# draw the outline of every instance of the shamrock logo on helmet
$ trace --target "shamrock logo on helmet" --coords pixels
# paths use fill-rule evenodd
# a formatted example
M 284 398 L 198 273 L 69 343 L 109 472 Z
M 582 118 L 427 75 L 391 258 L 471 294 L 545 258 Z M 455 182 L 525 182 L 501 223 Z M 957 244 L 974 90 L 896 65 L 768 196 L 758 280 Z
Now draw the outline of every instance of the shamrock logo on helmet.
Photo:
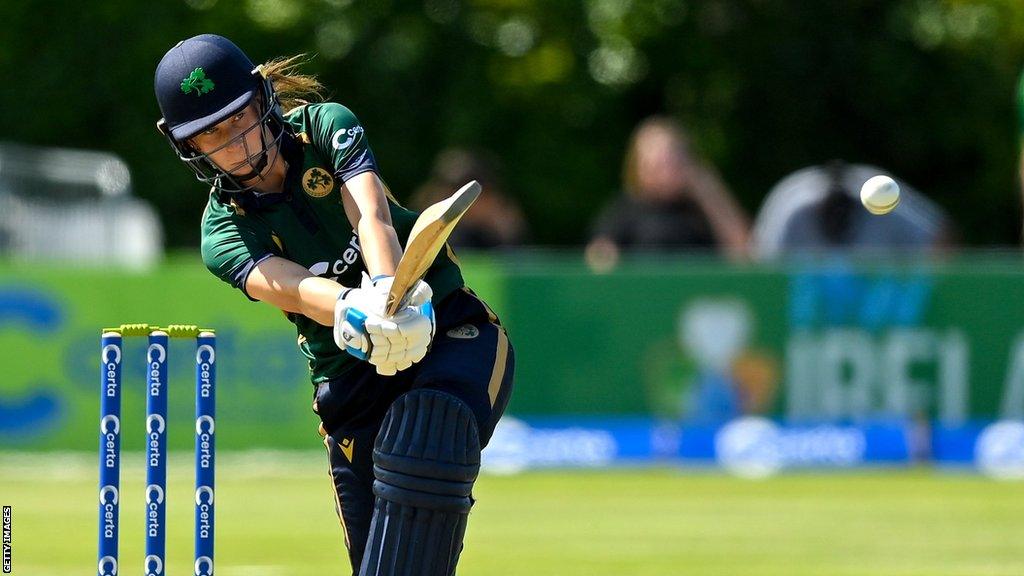
M 203 69 L 199 67 L 191 72 L 187 77 L 183 79 L 180 86 L 181 90 L 184 94 L 188 94 L 194 90 L 197 96 L 208 93 L 213 90 L 215 86 L 213 81 L 207 78 Z

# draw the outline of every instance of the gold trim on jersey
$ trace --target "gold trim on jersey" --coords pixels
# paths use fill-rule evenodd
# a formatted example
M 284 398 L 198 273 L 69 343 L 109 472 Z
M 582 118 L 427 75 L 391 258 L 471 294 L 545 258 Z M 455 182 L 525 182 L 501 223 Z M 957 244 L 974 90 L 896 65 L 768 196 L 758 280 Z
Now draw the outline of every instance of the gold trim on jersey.
M 230 198 L 229 202 L 231 206 L 239 216 L 245 216 L 245 211 L 237 202 L 234 198 Z
M 500 322 L 498 317 L 487 303 L 482 299 L 470 288 L 465 285 L 461 287 L 462 291 L 468 294 L 478 301 L 485 309 L 488 315 L 489 322 L 500 327 Z
M 446 241 L 445 246 L 447 255 L 450 260 L 457 266 L 461 267 L 461 263 L 450 244 Z

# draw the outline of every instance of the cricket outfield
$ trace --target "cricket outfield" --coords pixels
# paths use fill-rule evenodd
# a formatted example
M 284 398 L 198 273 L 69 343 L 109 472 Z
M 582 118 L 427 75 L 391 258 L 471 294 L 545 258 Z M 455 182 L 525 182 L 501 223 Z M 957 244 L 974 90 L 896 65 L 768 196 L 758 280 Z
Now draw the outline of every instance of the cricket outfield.
M 995 576 L 1024 574 L 1024 483 L 996 482 L 976 476 L 927 470 L 797 474 L 764 481 L 737 480 L 715 473 L 661 468 L 534 472 L 511 476 L 484 475 L 479 483 L 460 575 L 676 575 Z M 307 576 L 311 574 L 346 574 L 340 530 L 334 511 L 324 452 L 233 453 L 218 455 L 217 572 L 220 576 Z M 92 573 L 96 557 L 96 477 L 94 457 L 75 454 L 0 454 L 0 501 L 13 507 L 13 574 L 44 576 Z M 172 453 L 169 470 L 168 513 L 168 572 L 186 573 L 192 557 L 192 462 Z M 125 455 L 121 509 L 123 573 L 134 573 L 141 564 L 143 536 L 143 478 L 141 453 Z

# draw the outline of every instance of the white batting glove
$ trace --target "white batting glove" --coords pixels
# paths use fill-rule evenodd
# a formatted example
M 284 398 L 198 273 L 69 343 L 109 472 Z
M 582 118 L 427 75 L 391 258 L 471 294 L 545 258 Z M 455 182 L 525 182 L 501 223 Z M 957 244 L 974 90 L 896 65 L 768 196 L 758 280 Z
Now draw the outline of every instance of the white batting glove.
M 383 319 L 384 300 L 373 286 L 368 276 L 364 274 L 360 287 L 342 291 L 334 307 L 334 339 L 338 347 L 363 360 L 368 359 L 373 344 L 366 330 L 366 324 L 379 324 Z
M 406 298 L 406 305 L 393 316 L 380 323 L 378 332 L 377 325 L 367 327 L 372 346 L 369 361 L 375 365 L 379 374 L 392 375 L 420 361 L 425 355 L 435 332 L 436 322 L 431 301 L 432 291 L 428 284 L 420 280 L 412 288 Z M 374 285 L 385 302 L 393 281 L 391 276 L 377 278 Z
M 436 329 L 435 318 L 431 302 L 432 290 L 425 282 L 419 281 L 410 293 L 413 297 L 408 300 L 417 304 L 404 306 L 392 317 L 384 317 L 384 306 L 393 279 L 386 277 L 378 279 L 376 285 L 364 274 L 360 287 L 342 292 L 335 306 L 334 338 L 337 345 L 359 359 L 366 360 L 375 366 L 377 373 L 383 375 L 393 375 L 419 361 L 425 356 Z
M 384 319 L 380 324 L 367 325 L 367 331 L 372 344 L 369 361 L 377 367 L 377 373 L 384 375 L 392 375 L 409 367 L 424 358 L 434 333 L 435 321 L 432 306 L 429 302 L 418 307 L 405 307 L 392 317 Z

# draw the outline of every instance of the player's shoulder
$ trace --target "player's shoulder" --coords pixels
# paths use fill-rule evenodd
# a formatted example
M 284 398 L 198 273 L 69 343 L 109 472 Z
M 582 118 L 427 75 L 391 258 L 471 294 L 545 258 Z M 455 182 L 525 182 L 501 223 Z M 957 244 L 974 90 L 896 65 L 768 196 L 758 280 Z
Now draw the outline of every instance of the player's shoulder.
M 330 127 L 353 126 L 358 124 L 355 114 L 347 107 L 340 103 L 334 102 L 321 102 L 301 105 L 289 111 L 285 116 L 286 120 L 294 126 L 304 131 L 314 130 L 322 127 L 326 128 Z
M 233 210 L 229 199 L 218 193 L 215 189 L 211 189 L 208 196 L 208 200 L 203 212 L 202 221 L 204 230 L 210 224 L 219 220 L 230 219 L 233 215 Z
M 363 128 L 351 110 L 338 102 L 323 102 L 304 105 L 294 110 L 289 111 L 289 121 L 295 131 L 303 142 L 311 145 L 310 150 L 318 154 L 322 161 L 332 163 L 332 171 L 342 170 L 353 159 L 360 162 L 368 158 L 371 163 L 373 158 L 369 154 Z
M 211 190 L 208 201 L 203 213 L 201 224 L 202 233 L 204 237 L 235 231 L 239 228 L 253 228 L 256 223 L 250 222 L 251 218 L 246 218 L 244 210 L 231 200 L 227 194 L 215 190 Z

